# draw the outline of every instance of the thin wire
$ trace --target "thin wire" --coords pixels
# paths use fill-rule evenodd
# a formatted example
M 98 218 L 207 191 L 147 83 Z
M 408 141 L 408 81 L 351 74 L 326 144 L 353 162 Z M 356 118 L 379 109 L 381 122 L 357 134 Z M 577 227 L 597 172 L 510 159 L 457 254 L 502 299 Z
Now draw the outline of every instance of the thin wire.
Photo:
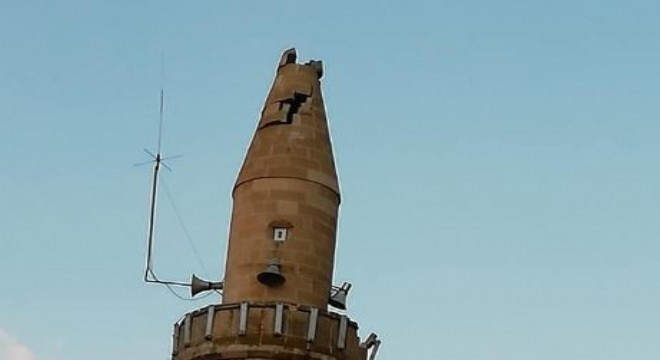
M 198 298 L 189 297 L 184 297 L 174 290 L 173 286 L 191 286 L 188 284 L 174 282 L 164 281 L 159 280 L 153 271 L 150 269 L 148 270 L 155 281 L 147 281 L 149 282 L 153 282 L 165 285 L 169 292 L 176 297 L 181 300 L 188 301 L 195 301 L 204 299 L 210 296 L 213 293 L 208 293 L 203 296 Z
M 187 282 L 173 281 L 165 281 L 161 280 L 156 276 L 154 271 L 151 268 L 147 270 L 150 276 L 151 274 L 151 279 L 147 279 L 146 281 L 149 282 L 161 284 L 166 285 L 171 285 L 185 287 L 189 287 L 192 285 L 191 284 Z
M 197 298 L 188 298 L 184 297 L 179 294 L 173 289 L 171 285 L 165 284 L 166 287 L 170 292 L 172 294 L 176 297 L 181 300 L 188 301 L 195 301 L 204 299 L 208 297 L 214 293 L 210 292 L 201 297 Z
M 180 212 L 174 200 L 167 184 L 162 178 L 161 183 L 169 201 L 173 209 L 179 223 L 183 230 L 186 239 L 191 248 L 198 263 L 204 271 L 204 275 L 208 277 L 208 271 L 201 258 L 188 229 L 185 224 L 182 217 Z

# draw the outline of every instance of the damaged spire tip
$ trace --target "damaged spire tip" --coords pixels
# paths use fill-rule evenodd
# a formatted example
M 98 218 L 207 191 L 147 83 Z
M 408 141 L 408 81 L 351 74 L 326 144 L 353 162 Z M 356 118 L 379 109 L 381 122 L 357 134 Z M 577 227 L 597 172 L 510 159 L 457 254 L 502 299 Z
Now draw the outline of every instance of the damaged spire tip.
M 279 67 L 286 66 L 284 65 L 296 63 L 297 57 L 296 49 L 295 48 L 292 48 L 285 50 L 282 55 L 279 63 Z
M 286 49 L 282 54 L 281 58 L 278 65 L 278 69 L 290 64 L 296 64 L 297 58 L 297 53 L 295 48 Z M 313 68 L 316 73 L 318 78 L 321 79 L 323 75 L 323 65 L 322 61 L 318 60 L 311 60 L 307 62 L 302 66 L 308 66 Z

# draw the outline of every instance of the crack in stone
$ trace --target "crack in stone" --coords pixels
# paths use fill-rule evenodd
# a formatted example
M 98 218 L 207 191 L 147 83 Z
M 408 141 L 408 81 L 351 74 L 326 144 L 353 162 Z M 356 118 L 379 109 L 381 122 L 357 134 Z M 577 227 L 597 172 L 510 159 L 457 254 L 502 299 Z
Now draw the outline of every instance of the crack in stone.
M 300 109 L 305 103 L 310 96 L 302 93 L 294 92 L 293 97 L 285 99 L 279 101 L 279 105 L 278 109 L 283 113 L 285 112 L 284 117 L 276 121 L 271 121 L 265 124 L 261 127 L 262 129 L 266 127 L 284 124 L 292 124 L 294 117 L 298 113 Z
M 284 123 L 290 124 L 293 120 L 293 116 L 297 114 L 301 106 L 305 103 L 309 96 L 301 93 L 294 92 L 293 98 L 286 99 L 280 102 L 280 108 L 283 108 L 284 105 L 288 105 L 288 107 Z

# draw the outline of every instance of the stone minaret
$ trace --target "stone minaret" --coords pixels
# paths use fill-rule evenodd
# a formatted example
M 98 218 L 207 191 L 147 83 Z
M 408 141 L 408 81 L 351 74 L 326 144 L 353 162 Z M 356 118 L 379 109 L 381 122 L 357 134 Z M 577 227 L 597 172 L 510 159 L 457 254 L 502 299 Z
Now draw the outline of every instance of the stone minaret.
M 356 324 L 345 315 L 327 310 L 330 305 L 342 308 L 341 296 L 349 289 L 332 286 L 337 221 L 340 194 L 320 84 L 323 70 L 321 61 L 311 61 L 304 64 L 296 63 L 296 52 L 292 48 L 283 54 L 258 124 L 232 193 L 234 201 L 229 238 L 222 305 L 213 305 L 190 313 L 174 326 L 173 360 L 262 359 L 366 360 L 368 344 L 360 344 Z

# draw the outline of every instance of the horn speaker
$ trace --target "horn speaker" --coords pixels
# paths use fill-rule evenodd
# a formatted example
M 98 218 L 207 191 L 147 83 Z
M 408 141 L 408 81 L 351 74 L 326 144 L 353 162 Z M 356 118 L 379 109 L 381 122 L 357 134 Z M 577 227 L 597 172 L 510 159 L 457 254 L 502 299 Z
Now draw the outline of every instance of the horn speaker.
M 257 280 L 261 283 L 267 286 L 272 287 L 278 286 L 283 284 L 287 280 L 282 274 L 280 269 L 281 265 L 278 260 L 270 260 L 267 265 L 264 271 L 263 271 L 257 275 Z
M 336 291 L 332 294 L 330 296 L 328 300 L 329 305 L 342 310 L 346 310 L 346 306 L 347 296 L 349 291 L 352 286 L 350 283 L 345 282 L 341 287 L 337 288 L 335 287 Z
M 219 290 L 223 289 L 223 282 L 212 282 L 204 280 L 199 278 L 193 274 L 192 276 L 190 288 L 191 288 L 191 296 L 193 297 L 197 294 L 201 292 L 212 290 Z

